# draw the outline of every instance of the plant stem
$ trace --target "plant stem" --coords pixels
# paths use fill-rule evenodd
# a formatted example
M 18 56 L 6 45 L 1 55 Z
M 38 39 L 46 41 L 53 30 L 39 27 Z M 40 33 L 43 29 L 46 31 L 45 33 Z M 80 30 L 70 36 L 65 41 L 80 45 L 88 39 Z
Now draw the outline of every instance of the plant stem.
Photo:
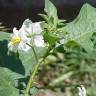
M 36 61 L 38 62 L 38 58 L 35 50 L 33 46 L 27 43 L 26 44 L 32 48 Z
M 48 55 L 49 51 L 50 53 L 51 47 L 49 47 L 42 59 L 38 60 L 36 61 L 38 61 L 31 76 L 30 77 L 29 81 L 26 88 L 24 96 L 30 96 L 28 95 L 31 87 L 34 81 L 34 76 L 35 78 L 36 72 L 37 72 L 40 65 L 41 64 L 42 64 L 44 60 L 45 60 Z M 35 53 L 35 50 L 34 51 Z M 37 56 L 37 55 L 36 54 L 36 56 Z
M 34 47 L 31 47 L 34 53 L 35 58 L 38 63 L 38 58 L 35 50 Z
M 34 81 L 34 78 L 38 69 L 40 65 L 44 60 L 44 59 L 40 60 L 39 60 L 35 67 L 34 71 L 31 76 L 28 83 L 25 93 L 25 96 L 28 96 L 30 89 L 30 88 L 32 85 Z

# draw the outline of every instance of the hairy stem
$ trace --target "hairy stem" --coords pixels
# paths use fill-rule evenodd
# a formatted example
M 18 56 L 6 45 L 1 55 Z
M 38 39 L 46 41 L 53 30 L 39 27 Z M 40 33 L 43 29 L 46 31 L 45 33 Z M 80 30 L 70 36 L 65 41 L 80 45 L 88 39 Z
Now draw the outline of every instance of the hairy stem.
M 44 60 L 42 59 L 43 60 L 39 60 L 35 67 L 35 68 L 31 76 L 30 77 L 29 81 L 27 85 L 26 91 L 25 92 L 25 96 L 28 96 L 30 89 L 30 88 L 32 85 L 34 81 L 34 78 L 38 69 L 40 65 Z
M 26 88 L 24 96 L 30 96 L 28 95 L 31 87 L 34 81 L 34 78 L 37 72 L 40 65 L 41 64 L 42 64 L 48 55 L 51 49 L 51 47 L 49 47 L 47 51 L 43 57 L 43 59 L 38 60 L 37 64 L 36 65 L 32 74 L 31 75 Z

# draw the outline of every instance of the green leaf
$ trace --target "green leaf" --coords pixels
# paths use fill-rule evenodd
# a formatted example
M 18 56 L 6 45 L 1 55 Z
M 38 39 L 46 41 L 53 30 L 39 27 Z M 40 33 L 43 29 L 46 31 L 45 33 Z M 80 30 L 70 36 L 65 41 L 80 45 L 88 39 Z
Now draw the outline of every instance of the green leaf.
M 89 52 L 93 51 L 93 44 L 91 40 L 91 37 L 94 32 L 96 32 L 96 8 L 95 8 L 88 4 L 85 4 L 81 9 L 80 13 L 79 14 L 76 19 L 69 23 L 68 23 L 66 27 L 64 27 L 64 29 L 67 33 L 68 31 L 68 34 L 65 38 L 65 42 L 67 42 L 71 40 L 71 41 L 75 41 L 79 44 L 84 48 L 85 48 L 86 51 Z
M 40 16 L 48 23 L 49 23 L 49 19 L 47 15 L 43 14 L 37 14 Z M 43 23 L 44 23 L 44 22 L 43 21 Z M 41 24 L 42 24 L 42 23 L 41 22 Z
M 54 21 L 54 25 L 57 25 L 58 21 L 57 10 L 53 3 L 49 0 L 45 0 L 45 6 L 44 10 L 50 18 L 53 17 Z
M 0 80 L 0 96 L 19 96 L 19 90 L 14 87 L 15 84 L 13 83 L 15 83 L 12 79 L 7 73 L 4 68 L 0 68 L 0 77 L 1 75 Z
M 29 50 L 29 51 L 25 53 L 23 52 L 19 52 L 19 59 L 21 60 L 25 70 L 25 75 L 30 75 L 30 71 L 31 73 L 33 69 L 34 71 L 34 65 L 36 65 L 36 59 L 32 50 Z M 36 53 L 39 60 L 45 53 L 46 51 L 46 48 L 35 48 Z
M 56 8 L 50 0 L 45 0 L 45 7 L 44 11 L 51 17 L 51 16 L 56 18 L 57 16 L 57 9 Z
M 8 40 L 10 36 L 10 33 L 2 32 L 0 30 L 0 41 L 3 40 Z
M 48 33 L 47 31 L 44 35 L 44 37 L 45 41 L 49 43 L 50 45 L 54 45 L 55 43 L 58 39 L 58 37 L 57 39 L 54 35 L 54 37 L 49 34 Z
M 17 79 L 18 76 L 18 78 L 24 75 L 25 74 L 25 70 L 21 60 L 19 59 L 17 55 L 13 53 L 10 55 L 8 53 L 8 47 L 7 49 L 8 41 L 7 42 L 6 37 L 4 40 L 0 41 L 0 64 L 1 62 L 0 67 L 4 67 L 6 70 L 6 72 L 12 76 L 12 78 Z

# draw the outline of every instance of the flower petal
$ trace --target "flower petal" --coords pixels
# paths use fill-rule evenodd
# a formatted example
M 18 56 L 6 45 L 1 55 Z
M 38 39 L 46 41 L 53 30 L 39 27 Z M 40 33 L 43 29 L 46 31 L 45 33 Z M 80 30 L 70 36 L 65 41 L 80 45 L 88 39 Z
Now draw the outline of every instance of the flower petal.
M 37 22 L 32 24 L 33 26 L 33 33 L 36 34 L 41 34 L 42 30 L 41 25 L 40 26 L 41 22 Z
M 37 47 L 44 47 L 44 43 L 43 36 L 42 35 L 38 35 L 34 37 L 34 45 Z
M 11 35 L 18 37 L 19 33 L 19 32 L 15 26 L 13 29 L 13 34 Z
M 21 42 L 18 47 L 18 49 L 22 51 L 27 52 L 31 47 L 26 44 L 25 42 Z
M 9 42 L 8 47 L 9 50 L 12 51 L 16 52 L 18 48 L 18 44 L 14 45 L 13 46 L 12 42 Z
M 78 86 L 78 92 L 79 90 L 78 95 L 81 96 L 86 96 L 86 90 L 84 86 L 82 84 L 79 88 Z
M 29 34 L 31 34 L 33 29 L 32 26 L 32 21 L 28 19 L 26 19 L 23 23 L 23 24 L 19 31 L 26 35 Z

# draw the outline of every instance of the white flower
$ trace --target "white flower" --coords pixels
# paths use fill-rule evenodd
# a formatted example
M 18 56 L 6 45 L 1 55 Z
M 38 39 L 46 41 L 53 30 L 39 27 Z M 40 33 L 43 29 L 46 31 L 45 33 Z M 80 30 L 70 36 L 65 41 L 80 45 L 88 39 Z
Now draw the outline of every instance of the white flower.
M 42 34 L 41 35 L 42 29 L 40 24 L 41 22 L 32 23 L 32 21 L 28 19 L 26 19 L 23 23 L 22 28 L 21 26 L 20 30 L 18 30 L 15 28 L 13 28 L 13 34 L 11 35 L 11 39 L 8 45 L 9 50 L 13 51 L 17 51 L 17 48 L 19 50 L 28 51 L 31 47 L 28 45 L 32 45 L 34 48 L 34 46 L 39 47 L 44 47 L 44 42 Z
M 29 38 L 27 38 L 25 34 L 23 33 L 25 32 L 21 32 L 15 28 L 13 28 L 13 34 L 11 35 L 11 39 L 8 45 L 9 50 L 12 51 L 16 52 L 18 50 L 27 51 L 32 47 L 30 47 L 25 43 L 28 43 L 32 40 Z
M 82 85 L 79 87 L 78 88 L 79 92 L 78 93 L 79 96 L 86 96 L 86 90 L 84 86 Z
M 31 38 L 31 42 L 29 42 L 33 45 L 32 46 L 40 47 L 44 47 L 44 42 L 43 37 L 41 33 L 42 31 L 42 29 L 40 23 L 42 22 L 38 22 L 32 23 L 32 21 L 28 19 L 26 19 L 23 23 L 23 24 L 20 30 L 22 33 L 22 31 L 25 32 L 26 36 L 29 38 Z

